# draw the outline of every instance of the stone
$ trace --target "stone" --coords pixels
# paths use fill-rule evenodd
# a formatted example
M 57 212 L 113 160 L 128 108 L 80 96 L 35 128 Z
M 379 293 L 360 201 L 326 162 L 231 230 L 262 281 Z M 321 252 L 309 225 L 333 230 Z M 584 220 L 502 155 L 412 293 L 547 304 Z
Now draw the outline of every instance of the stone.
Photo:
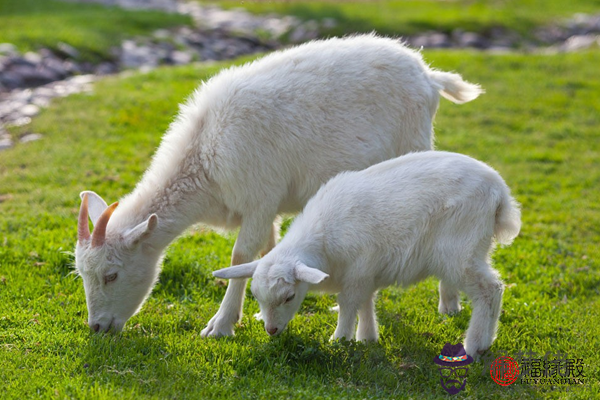
M 10 71 L 5 71 L 0 76 L 0 83 L 6 88 L 10 90 L 15 89 L 24 85 L 24 82 L 22 78 L 18 73 Z
M 71 58 L 75 59 L 79 58 L 80 54 L 80 53 L 77 49 L 72 46 L 68 44 L 63 42 L 59 42 L 57 46 L 58 50 L 67 56 Z
M 325 29 L 332 29 L 336 27 L 337 25 L 337 21 L 333 18 L 324 18 L 321 22 L 321 26 Z
M 13 120 L 9 123 L 5 124 L 6 127 L 17 127 L 26 125 L 32 122 L 30 117 L 20 117 L 20 118 Z
M 485 48 L 489 46 L 488 41 L 482 36 L 477 33 L 471 32 L 465 32 L 459 35 L 458 42 L 460 47 L 466 47 Z
M 12 139 L 8 138 L 0 138 L 0 151 L 8 149 L 14 146 L 13 145 Z
M 36 133 L 30 133 L 32 134 L 27 134 L 21 137 L 19 140 L 22 143 L 26 143 L 39 140 L 43 137 L 43 135 Z
M 33 104 L 28 104 L 24 106 L 19 110 L 22 115 L 28 117 L 32 117 L 38 114 L 40 110 L 41 109 L 37 106 Z
M 437 33 L 437 32 L 430 35 L 429 34 L 428 43 L 428 47 L 439 48 L 446 48 L 451 47 L 451 42 L 450 44 L 449 36 L 443 33 Z
M 0 43 L 0 54 L 7 55 L 14 55 L 18 54 L 17 47 L 10 43 Z
M 36 65 L 37 64 L 33 62 L 28 60 L 23 57 L 19 56 L 13 56 L 8 60 L 8 64 L 12 66 L 20 66 L 35 67 Z
M 98 75 L 107 75 L 115 73 L 118 71 L 118 67 L 113 63 L 109 62 L 104 62 L 95 67 L 94 73 Z
M 61 79 L 65 78 L 69 73 L 68 69 L 65 66 L 66 63 L 58 59 L 54 58 L 45 58 L 42 62 L 45 68 L 49 69 L 51 71 L 55 74 Z
M 170 54 L 169 58 L 172 63 L 176 65 L 181 65 L 188 64 L 193 60 L 193 56 L 190 52 L 184 51 L 176 51 L 178 50 L 174 51 Z
M 41 63 L 42 59 L 43 59 L 41 55 L 37 53 L 31 51 L 26 53 L 23 56 L 24 59 L 34 64 L 38 64 Z
M 153 37 L 157 38 L 158 39 L 166 39 L 170 37 L 171 35 L 171 34 L 168 30 L 164 29 L 159 29 L 153 32 Z
M 576 35 L 572 36 L 565 41 L 559 48 L 560 51 L 569 52 L 577 51 L 587 49 L 596 45 L 600 45 L 600 36 L 592 34 L 587 34 L 585 35 Z

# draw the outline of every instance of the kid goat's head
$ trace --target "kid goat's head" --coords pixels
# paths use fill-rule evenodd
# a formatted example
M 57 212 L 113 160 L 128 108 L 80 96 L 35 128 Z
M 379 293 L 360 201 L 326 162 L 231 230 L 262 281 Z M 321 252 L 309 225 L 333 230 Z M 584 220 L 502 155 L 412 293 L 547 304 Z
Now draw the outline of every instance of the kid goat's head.
M 264 258 L 250 263 L 230 267 L 213 272 L 214 276 L 225 279 L 242 278 L 253 278 L 251 288 L 253 294 L 259 304 L 266 332 L 272 336 L 278 335 L 283 332 L 289 322 L 298 310 L 305 297 L 310 285 L 318 285 L 330 276 L 317 269 L 309 267 L 301 262 L 292 260 L 279 260 L 273 263 L 268 255 Z
M 128 229 L 109 229 L 112 221 L 111 217 L 119 203 L 108 206 L 102 198 L 93 192 L 87 191 L 81 193 L 82 200 L 78 222 L 78 239 L 76 247 L 76 269 L 83 280 L 88 311 L 88 326 L 95 332 L 120 331 L 128 319 L 138 311 L 151 290 L 158 275 L 157 264 L 162 254 L 147 243 L 158 223 L 158 218 L 154 213 L 146 220 Z M 94 223 L 94 232 L 90 234 L 88 218 Z

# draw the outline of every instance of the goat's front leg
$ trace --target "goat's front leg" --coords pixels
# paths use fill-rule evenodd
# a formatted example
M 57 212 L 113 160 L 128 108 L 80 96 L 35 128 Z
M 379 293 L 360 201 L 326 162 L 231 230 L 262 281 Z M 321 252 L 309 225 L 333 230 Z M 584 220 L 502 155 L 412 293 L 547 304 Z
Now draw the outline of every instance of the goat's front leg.
M 353 340 L 355 335 L 355 331 L 357 315 L 358 310 L 361 302 L 356 298 L 343 292 L 338 295 L 339 314 L 338 312 L 338 323 L 334 334 L 330 340 L 338 340 L 343 338 L 347 340 Z
M 206 328 L 201 331 L 201 336 L 206 337 L 213 336 L 217 337 L 222 336 L 234 336 L 234 326 L 242 317 L 247 279 L 231 279 L 228 286 L 223 300 L 219 309 L 209 322 Z M 231 265 L 237 265 L 251 262 L 258 253 L 267 243 L 272 243 L 268 236 L 272 234 L 272 219 L 267 223 L 262 223 L 255 219 L 253 220 L 243 221 L 238 237 L 234 246 Z

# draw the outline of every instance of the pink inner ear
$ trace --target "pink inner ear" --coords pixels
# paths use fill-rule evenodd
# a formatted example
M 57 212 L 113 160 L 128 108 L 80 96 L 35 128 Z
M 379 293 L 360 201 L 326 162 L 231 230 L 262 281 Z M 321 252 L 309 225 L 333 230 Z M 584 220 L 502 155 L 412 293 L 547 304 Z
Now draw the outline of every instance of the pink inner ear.
M 118 205 L 118 201 L 112 204 L 102 213 L 97 222 L 92 235 L 92 247 L 99 247 L 103 245 L 105 241 L 106 230 L 108 222 L 114 211 Z
M 82 241 L 90 239 L 90 234 L 88 212 L 88 195 L 84 194 L 83 196 L 78 219 L 78 241 Z

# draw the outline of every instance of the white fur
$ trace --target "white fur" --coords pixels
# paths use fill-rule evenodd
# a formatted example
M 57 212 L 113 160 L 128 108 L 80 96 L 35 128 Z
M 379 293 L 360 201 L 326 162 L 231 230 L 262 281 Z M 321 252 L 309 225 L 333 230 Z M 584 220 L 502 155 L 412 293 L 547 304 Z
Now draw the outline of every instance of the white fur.
M 439 103 L 439 92 L 457 102 L 469 101 L 483 91 L 478 86 L 465 82 L 457 75 L 430 70 L 417 52 L 410 50 L 397 41 L 369 35 L 313 42 L 287 50 L 273 53 L 250 64 L 225 70 L 202 85 L 181 109 L 162 142 L 150 167 L 132 194 L 123 198 L 108 223 L 105 246 L 95 250 L 87 243 L 77 243 L 76 265 L 83 278 L 87 297 L 90 326 L 105 330 L 111 327 L 118 330 L 140 307 L 158 277 L 161 255 L 166 246 L 192 224 L 200 222 L 227 228 L 241 227 L 233 252 L 232 265 L 251 262 L 261 250 L 268 252 L 276 243 L 278 231 L 276 216 L 281 213 L 299 211 L 324 182 L 341 171 L 358 170 L 411 151 L 432 149 L 432 122 Z M 246 280 L 234 280 L 230 284 L 220 309 L 203 332 L 203 336 L 233 335 L 233 326 L 241 316 Z M 90 215 L 97 217 L 106 203 L 93 192 L 88 192 Z M 104 285 L 103 278 L 116 271 L 119 278 Z
M 495 337 L 504 287 L 497 271 L 490 266 L 490 256 L 494 246 L 494 239 L 507 245 L 520 231 L 520 211 L 508 188 L 498 173 L 488 166 L 469 157 L 453 153 L 429 151 L 411 154 L 387 161 L 358 172 L 344 172 L 332 179 L 317 192 L 291 226 L 286 236 L 272 251 L 259 261 L 216 271 L 215 276 L 226 278 L 245 278 L 253 276 L 251 288 L 259 303 L 266 330 L 271 334 L 280 334 L 298 309 L 308 289 L 338 293 L 339 319 L 333 338 L 354 339 L 357 313 L 359 318 L 356 340 L 378 340 L 378 332 L 374 309 L 374 301 L 377 290 L 392 285 L 410 285 L 432 275 L 441 280 L 439 312 L 452 313 L 460 310 L 459 289 L 472 298 L 473 312 L 464 347 L 469 355 L 477 357 L 479 352 L 490 347 Z

